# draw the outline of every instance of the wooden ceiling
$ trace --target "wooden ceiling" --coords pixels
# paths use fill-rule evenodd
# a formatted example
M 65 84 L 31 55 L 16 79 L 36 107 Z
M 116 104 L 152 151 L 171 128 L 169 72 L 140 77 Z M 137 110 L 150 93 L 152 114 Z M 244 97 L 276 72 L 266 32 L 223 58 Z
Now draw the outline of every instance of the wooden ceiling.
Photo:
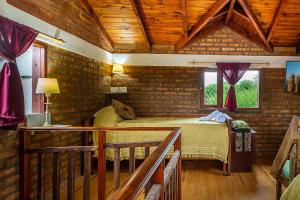
M 273 52 L 273 46 L 298 46 L 300 41 L 300 0 L 81 0 L 90 6 L 100 27 L 106 32 L 107 38 L 113 46 L 122 45 L 125 47 L 130 44 L 136 47 L 143 46 L 150 51 L 152 45 L 174 45 L 176 49 L 180 49 L 192 42 L 195 39 L 205 35 L 214 29 L 213 26 L 221 25 L 226 25 L 237 32 L 247 37 L 269 52 Z

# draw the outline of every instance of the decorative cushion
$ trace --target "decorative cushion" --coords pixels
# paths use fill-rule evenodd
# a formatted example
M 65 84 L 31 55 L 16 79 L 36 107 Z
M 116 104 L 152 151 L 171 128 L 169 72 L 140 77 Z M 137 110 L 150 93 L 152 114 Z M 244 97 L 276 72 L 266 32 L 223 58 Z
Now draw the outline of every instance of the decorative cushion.
M 110 126 L 108 127 L 115 125 L 115 124 L 120 122 L 124 120 L 123 119 L 120 115 L 116 113 L 115 109 L 111 106 L 106 106 L 108 107 L 105 107 L 100 110 L 95 114 L 94 115 L 95 119 L 94 120 L 94 126 Z
M 112 105 L 116 111 L 116 113 L 117 113 L 125 119 L 132 120 L 132 119 L 136 119 L 136 116 L 133 109 L 129 106 L 124 104 L 119 101 L 113 99 L 112 101 Z

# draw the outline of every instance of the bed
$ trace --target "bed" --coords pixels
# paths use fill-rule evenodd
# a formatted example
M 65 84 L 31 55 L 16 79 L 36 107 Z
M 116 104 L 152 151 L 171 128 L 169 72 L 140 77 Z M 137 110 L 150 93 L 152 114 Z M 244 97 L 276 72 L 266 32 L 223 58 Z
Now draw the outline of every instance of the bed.
M 299 191 L 300 185 L 300 175 L 296 176 L 286 189 L 283 193 L 280 199 L 281 200 L 296 200 L 300 199 L 300 189 Z
M 231 129 L 228 129 L 228 123 L 220 123 L 212 121 L 200 121 L 198 117 L 191 118 L 181 117 L 182 118 L 174 117 L 163 117 L 139 118 L 132 120 L 124 120 L 117 114 L 112 106 L 109 106 L 102 109 L 97 113 L 95 115 L 93 126 L 100 126 L 121 128 L 122 127 L 181 127 L 183 131 L 182 134 L 182 159 L 211 159 L 223 162 L 224 171 L 225 169 L 229 175 L 230 171 L 230 163 L 228 163 L 230 155 L 230 141 Z M 167 134 L 167 132 L 151 132 L 147 131 L 143 132 L 141 131 L 137 132 L 123 131 L 106 132 L 106 143 L 130 142 L 161 141 Z M 136 159 L 144 159 L 144 148 L 139 149 L 137 148 L 135 153 Z M 129 158 L 129 150 L 123 148 L 120 154 L 121 161 Z M 114 156 L 112 150 L 107 150 L 107 160 L 113 160 Z M 97 145 L 97 133 L 93 133 L 93 143 Z

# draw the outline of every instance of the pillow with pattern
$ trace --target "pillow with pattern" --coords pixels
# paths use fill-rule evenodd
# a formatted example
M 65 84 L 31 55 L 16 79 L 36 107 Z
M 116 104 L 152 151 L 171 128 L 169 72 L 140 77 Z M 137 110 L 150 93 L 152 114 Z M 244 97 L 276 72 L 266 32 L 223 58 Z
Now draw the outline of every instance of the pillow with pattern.
M 119 101 L 113 99 L 112 101 L 112 105 L 114 108 L 116 112 L 117 113 L 125 119 L 132 120 L 132 119 L 136 119 L 136 116 L 133 109 L 129 106 L 124 104 Z

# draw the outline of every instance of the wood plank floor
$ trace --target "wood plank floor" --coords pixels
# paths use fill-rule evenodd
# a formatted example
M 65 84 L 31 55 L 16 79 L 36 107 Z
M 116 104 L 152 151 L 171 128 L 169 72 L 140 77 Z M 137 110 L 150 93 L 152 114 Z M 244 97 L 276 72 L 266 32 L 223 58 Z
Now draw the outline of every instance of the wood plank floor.
M 249 173 L 234 173 L 230 176 L 223 176 L 221 164 L 216 161 L 183 161 L 183 176 L 182 178 L 183 194 L 183 200 L 228 200 L 226 199 L 235 200 L 270 200 L 275 199 L 275 182 L 269 174 L 269 170 L 271 165 L 271 159 L 262 159 L 253 165 L 253 172 Z M 97 177 L 93 176 L 91 179 L 91 200 L 97 200 Z M 113 175 L 112 171 L 107 171 L 107 197 L 113 190 Z M 122 166 L 121 179 L 123 182 L 128 178 L 127 167 Z M 82 191 L 81 186 L 77 186 L 75 195 L 76 199 L 82 199 Z

